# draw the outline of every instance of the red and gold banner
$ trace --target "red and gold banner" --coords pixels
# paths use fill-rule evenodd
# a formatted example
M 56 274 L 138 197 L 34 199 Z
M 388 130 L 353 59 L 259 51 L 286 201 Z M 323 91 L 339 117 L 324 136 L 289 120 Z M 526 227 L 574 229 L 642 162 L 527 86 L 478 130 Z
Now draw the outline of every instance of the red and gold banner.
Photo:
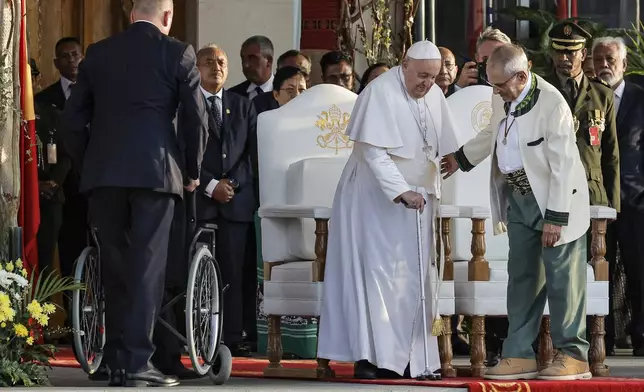
M 20 171 L 21 179 L 20 202 L 18 214 L 18 225 L 23 228 L 23 260 L 28 271 L 37 271 L 38 259 L 36 237 L 40 221 L 37 156 L 37 142 L 35 128 L 35 115 L 31 74 L 27 45 L 26 14 L 26 1 L 22 0 L 21 3 L 19 69 L 21 91 L 20 108 L 22 113 L 21 120 L 20 147 Z

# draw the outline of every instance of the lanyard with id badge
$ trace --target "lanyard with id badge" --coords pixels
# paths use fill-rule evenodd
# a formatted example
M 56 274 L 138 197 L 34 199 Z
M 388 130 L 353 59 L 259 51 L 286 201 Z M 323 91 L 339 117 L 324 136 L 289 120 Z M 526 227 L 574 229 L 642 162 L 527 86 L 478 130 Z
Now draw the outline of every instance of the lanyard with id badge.
M 57 146 L 54 137 L 56 131 L 55 129 L 49 131 L 49 140 L 47 144 L 47 160 L 48 164 L 56 164 L 57 162 Z

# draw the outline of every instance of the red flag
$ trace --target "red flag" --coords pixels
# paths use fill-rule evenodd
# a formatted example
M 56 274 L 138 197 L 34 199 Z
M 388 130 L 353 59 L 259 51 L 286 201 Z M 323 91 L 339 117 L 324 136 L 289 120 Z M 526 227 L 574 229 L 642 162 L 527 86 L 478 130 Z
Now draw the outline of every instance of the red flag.
M 27 45 L 26 22 L 26 1 L 22 0 L 21 4 L 19 69 L 21 92 L 20 101 L 22 116 L 20 140 L 20 174 L 21 178 L 20 203 L 18 214 L 18 225 L 23 228 L 23 261 L 28 272 L 37 271 L 38 260 L 36 236 L 40 222 L 39 194 L 37 158 L 37 142 L 35 128 L 35 114 L 33 98 L 33 92 Z

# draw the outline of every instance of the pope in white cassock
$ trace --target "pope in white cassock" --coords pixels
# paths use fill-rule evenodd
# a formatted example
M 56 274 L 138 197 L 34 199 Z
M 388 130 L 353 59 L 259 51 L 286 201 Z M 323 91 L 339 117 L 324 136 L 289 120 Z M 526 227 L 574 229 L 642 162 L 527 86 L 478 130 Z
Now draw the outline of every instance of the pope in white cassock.
M 427 319 L 432 321 L 437 313 L 436 299 L 431 290 L 429 271 L 435 252 L 432 228 L 440 198 L 440 158 L 458 149 L 451 115 L 442 91 L 434 82 L 441 67 L 441 56 L 437 47 L 428 40 L 411 45 L 401 66 L 394 67 L 371 82 L 358 98 L 353 109 L 347 135 L 355 142 L 353 151 L 343 172 L 336 191 L 330 223 L 325 280 L 318 344 L 318 357 L 338 361 L 356 361 L 355 378 L 396 378 L 404 374 L 407 366 L 412 377 L 420 376 L 425 371 L 423 332 L 429 336 L 430 370 L 435 371 L 440 368 L 437 338 L 431 336 L 431 323 L 426 331 L 422 331 L 422 311 L 427 312 Z M 416 209 L 420 210 L 426 293 L 433 301 L 426 302 L 426 309 L 421 309 L 419 260 Z

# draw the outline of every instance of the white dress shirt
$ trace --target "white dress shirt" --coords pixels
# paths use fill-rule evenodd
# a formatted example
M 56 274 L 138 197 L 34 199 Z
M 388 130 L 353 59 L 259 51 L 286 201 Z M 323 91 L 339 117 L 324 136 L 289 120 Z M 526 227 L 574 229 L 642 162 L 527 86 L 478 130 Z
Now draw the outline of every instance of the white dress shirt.
M 530 72 L 528 75 L 528 82 L 519 96 L 511 102 L 508 116 L 500 122 L 499 127 L 496 150 L 498 165 L 500 170 L 504 175 L 524 168 L 522 160 L 519 143 L 518 126 L 515 118 L 512 114 L 518 105 L 527 95 L 530 90 L 532 81 L 532 76 Z M 510 124 L 507 136 L 507 144 L 502 144 L 505 137 L 505 129 L 507 120 Z
M 614 91 L 615 95 L 615 113 L 617 113 L 619 109 L 624 91 L 625 87 L 625 82 L 623 79 L 621 82 Z
M 216 179 L 212 179 L 206 187 L 204 192 L 208 197 L 212 198 L 212 195 L 219 181 Z M 217 97 L 214 102 L 216 103 L 220 113 L 221 113 L 223 117 L 222 105 L 223 89 L 221 89 L 213 96 Z M 199 86 L 206 100 L 209 111 L 207 115 L 211 115 L 210 108 L 211 110 L 211 101 L 208 99 L 214 95 L 203 88 L 203 87 Z
M 71 88 L 74 83 L 70 80 L 62 76 L 61 77 L 60 82 L 66 100 L 68 99 L 71 94 Z
M 247 89 L 248 96 L 251 100 L 257 96 L 258 94 L 256 90 L 257 87 L 261 87 L 259 88 L 264 92 L 268 92 L 273 90 L 273 85 L 274 75 L 271 74 L 271 76 L 265 83 L 260 86 L 257 85 L 251 82 Z

